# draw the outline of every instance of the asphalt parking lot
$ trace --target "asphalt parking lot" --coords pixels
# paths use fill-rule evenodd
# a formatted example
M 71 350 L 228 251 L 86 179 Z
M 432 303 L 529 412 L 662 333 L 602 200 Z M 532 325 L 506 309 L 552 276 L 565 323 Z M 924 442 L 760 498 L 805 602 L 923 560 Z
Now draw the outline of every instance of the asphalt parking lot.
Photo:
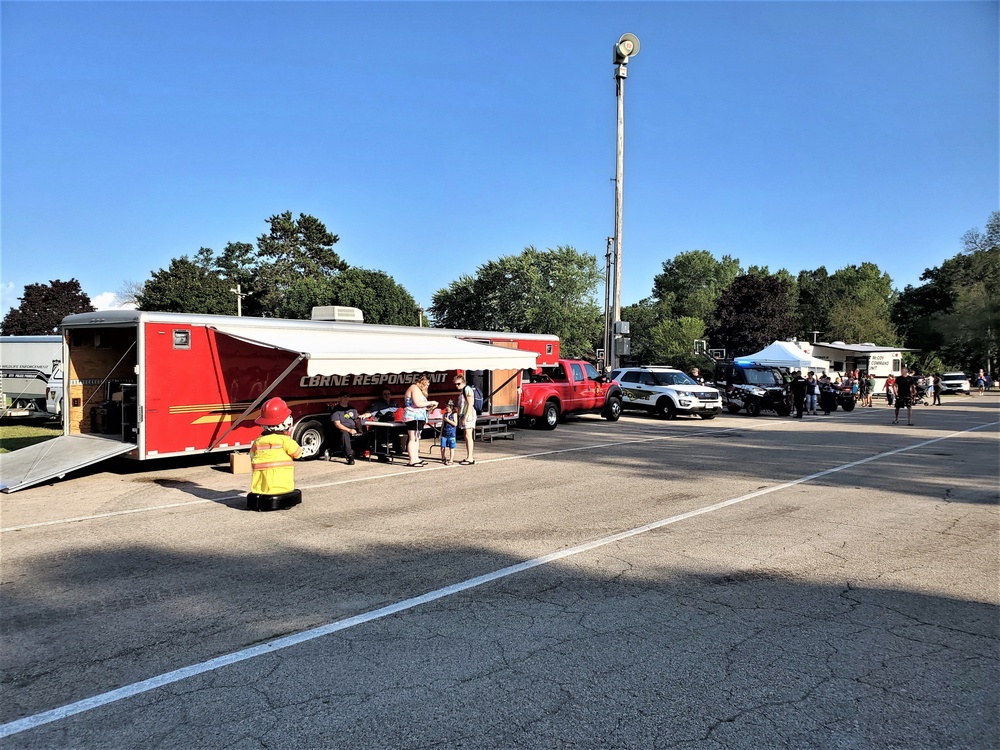
M 255 514 L 244 509 L 249 476 L 228 474 L 228 462 L 208 458 L 136 465 L 124 461 L 0 498 L 0 596 L 3 642 L 0 748 L 66 748 L 996 748 L 1000 734 L 1000 523 L 1000 398 L 993 394 L 915 409 L 916 426 L 892 425 L 886 406 L 801 420 L 723 415 L 711 421 L 626 416 L 614 425 L 594 416 L 478 446 L 475 467 L 300 462 L 295 471 L 305 502 L 289 511 Z

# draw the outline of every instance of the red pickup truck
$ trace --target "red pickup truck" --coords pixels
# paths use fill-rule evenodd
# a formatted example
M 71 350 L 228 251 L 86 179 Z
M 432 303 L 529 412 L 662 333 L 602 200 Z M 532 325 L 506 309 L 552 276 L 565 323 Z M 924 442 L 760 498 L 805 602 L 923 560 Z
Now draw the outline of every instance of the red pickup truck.
M 585 361 L 560 359 L 557 365 L 525 371 L 522 381 L 522 392 L 520 404 L 521 421 L 531 426 L 538 426 L 544 429 L 554 429 L 561 418 L 574 414 L 599 413 L 609 421 L 617 421 L 621 415 L 622 393 L 620 386 L 614 381 L 598 372 L 594 366 Z

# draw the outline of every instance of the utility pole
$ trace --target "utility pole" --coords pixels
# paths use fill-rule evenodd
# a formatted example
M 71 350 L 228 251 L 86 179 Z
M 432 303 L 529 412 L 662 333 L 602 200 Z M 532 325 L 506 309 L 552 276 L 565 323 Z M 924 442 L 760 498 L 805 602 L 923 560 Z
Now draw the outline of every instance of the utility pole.
M 237 283 L 236 287 L 229 290 L 236 295 L 237 301 L 237 316 L 240 317 L 242 316 L 242 297 L 250 296 L 250 292 L 246 293 L 242 293 L 241 289 L 241 285 Z
M 612 257 L 614 241 L 614 237 L 608 237 L 606 248 L 606 269 L 604 310 L 603 367 L 607 368 L 612 362 L 612 350 L 613 342 L 611 310 L 611 290 L 612 268 Z
M 635 35 L 626 33 L 622 35 L 613 48 L 615 69 L 617 112 L 615 197 L 614 256 L 614 290 L 612 314 L 613 318 L 611 341 L 613 353 L 609 351 L 609 357 L 613 368 L 618 368 L 620 361 L 617 333 L 614 328 L 620 320 L 621 307 L 622 217 L 623 185 L 624 108 L 624 82 L 627 75 L 627 66 L 629 58 L 639 52 L 639 41 Z

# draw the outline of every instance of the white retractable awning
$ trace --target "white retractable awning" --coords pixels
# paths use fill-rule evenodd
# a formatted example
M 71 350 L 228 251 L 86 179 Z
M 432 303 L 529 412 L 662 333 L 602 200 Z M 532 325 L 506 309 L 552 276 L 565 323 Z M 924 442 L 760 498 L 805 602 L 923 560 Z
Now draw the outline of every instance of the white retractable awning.
M 274 328 L 249 328 L 223 325 L 212 326 L 220 333 L 253 344 L 293 352 L 308 360 L 307 371 L 309 375 L 362 375 L 417 372 L 433 372 L 457 369 L 472 370 L 495 370 L 535 368 L 537 353 L 471 342 L 451 337 L 368 332 L 287 330 Z

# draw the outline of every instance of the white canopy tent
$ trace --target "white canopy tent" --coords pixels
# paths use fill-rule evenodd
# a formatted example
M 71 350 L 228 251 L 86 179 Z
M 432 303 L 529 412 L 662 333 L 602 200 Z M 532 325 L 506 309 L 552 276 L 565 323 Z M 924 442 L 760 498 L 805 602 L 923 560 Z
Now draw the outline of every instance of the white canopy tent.
M 805 372 L 810 370 L 825 373 L 830 368 L 830 364 L 827 360 L 818 359 L 804 352 L 793 343 L 781 341 L 776 341 L 759 352 L 737 358 L 741 360 L 752 361 L 763 365 L 786 368 Z

